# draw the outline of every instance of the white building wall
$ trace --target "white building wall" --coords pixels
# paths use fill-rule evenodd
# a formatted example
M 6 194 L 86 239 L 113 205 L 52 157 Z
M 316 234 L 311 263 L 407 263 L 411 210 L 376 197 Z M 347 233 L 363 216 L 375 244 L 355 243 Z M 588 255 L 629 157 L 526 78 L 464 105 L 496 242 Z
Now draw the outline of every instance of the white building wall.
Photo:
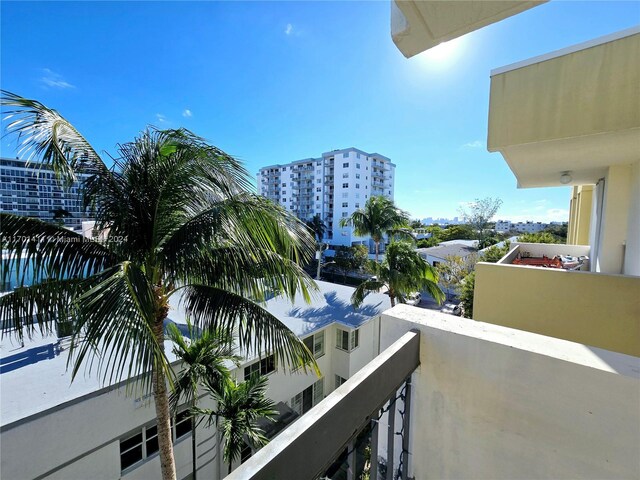
M 305 220 L 319 214 L 327 226 L 327 233 L 324 241 L 334 245 L 350 246 L 356 243 L 362 243 L 371 247 L 369 238 L 355 236 L 351 227 L 340 227 L 340 220 L 350 216 L 357 208 L 362 208 L 371 195 L 382 195 L 394 200 L 395 166 L 388 158 L 378 154 L 370 154 L 354 148 L 325 152 L 321 158 L 299 160 L 288 164 L 274 165 L 262 168 L 257 175 L 259 193 L 278 203 Z M 311 200 L 297 193 L 303 184 L 294 182 L 298 168 L 312 164 L 312 169 L 302 174 L 311 176 Z M 381 164 L 385 170 L 383 176 L 376 175 L 374 180 L 374 168 L 378 170 Z M 310 206 L 310 210 L 305 209 L 305 203 Z

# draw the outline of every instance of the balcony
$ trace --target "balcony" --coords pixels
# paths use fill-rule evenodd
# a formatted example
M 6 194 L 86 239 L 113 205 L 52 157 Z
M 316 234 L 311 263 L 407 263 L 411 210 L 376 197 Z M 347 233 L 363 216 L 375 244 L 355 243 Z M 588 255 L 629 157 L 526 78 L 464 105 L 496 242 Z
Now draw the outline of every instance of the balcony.
M 502 479 L 521 478 L 525 471 L 528 478 L 638 478 L 637 446 L 640 442 L 639 358 L 548 337 L 399 304 L 382 315 L 380 340 L 382 353 L 228 477 L 234 480 L 341 478 L 358 479 L 363 471 L 362 444 L 366 444 L 371 450 L 370 479 L 485 478 Z
M 640 356 L 640 277 L 625 275 L 591 272 L 583 257 L 588 257 L 591 248 L 587 246 L 546 244 L 514 244 L 512 250 L 497 263 L 477 263 L 476 271 L 473 318 L 486 322 L 563 339 L 630 355 Z

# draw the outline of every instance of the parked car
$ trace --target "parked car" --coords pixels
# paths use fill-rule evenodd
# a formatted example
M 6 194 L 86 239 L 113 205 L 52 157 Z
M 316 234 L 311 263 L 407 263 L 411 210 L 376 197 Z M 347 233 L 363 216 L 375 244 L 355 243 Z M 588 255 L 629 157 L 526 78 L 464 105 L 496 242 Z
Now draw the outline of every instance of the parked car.
M 408 295 L 407 296 L 405 302 L 406 304 L 414 306 L 418 305 L 421 301 L 421 294 L 418 292 L 414 292 Z

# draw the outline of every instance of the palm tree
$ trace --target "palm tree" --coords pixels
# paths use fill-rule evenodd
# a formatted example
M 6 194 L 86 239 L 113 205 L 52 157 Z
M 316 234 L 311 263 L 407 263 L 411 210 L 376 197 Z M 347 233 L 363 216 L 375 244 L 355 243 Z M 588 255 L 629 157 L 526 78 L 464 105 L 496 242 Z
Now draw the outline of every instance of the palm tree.
M 444 294 L 438 285 L 438 279 L 436 271 L 426 261 L 422 259 L 409 242 L 393 242 L 388 246 L 385 258 L 382 263 L 370 262 L 369 269 L 374 276 L 360 284 L 352 294 L 351 301 L 354 306 L 360 306 L 368 294 L 386 288 L 390 299 L 391 307 L 396 306 L 396 300 L 401 303 L 405 302 L 406 295 L 416 291 L 426 291 L 440 304 L 444 299 Z
M 192 434 L 192 479 L 196 480 L 197 474 L 197 458 L 196 453 L 197 409 L 198 392 L 201 386 L 207 385 L 212 389 L 219 390 L 230 377 L 230 371 L 226 364 L 230 362 L 237 365 L 241 358 L 235 354 L 233 346 L 233 337 L 224 331 L 216 330 L 199 331 L 188 319 L 186 332 L 189 342 L 185 338 L 182 332 L 174 323 L 170 323 L 167 328 L 167 333 L 173 344 L 173 352 L 181 362 L 182 368 L 177 375 L 170 398 L 170 404 L 173 412 L 177 412 L 179 405 L 186 402 L 190 405 L 193 425 Z
M 311 220 L 307 220 L 306 224 L 310 231 L 316 239 L 317 243 L 317 248 L 316 257 L 318 262 L 317 267 L 316 279 L 319 280 L 320 278 L 320 273 L 322 265 L 322 253 L 323 247 L 322 240 L 324 236 L 325 232 L 327 228 L 320 215 L 316 214 Z
M 75 324 L 69 352 L 73 379 L 85 364 L 91 372 L 96 367 L 104 383 L 134 379 L 126 384 L 152 392 L 156 410 L 162 479 L 174 480 L 176 476 L 170 425 L 170 412 L 167 385 L 173 374 L 164 349 L 164 322 L 170 310 L 170 300 L 180 301 L 198 328 L 236 332 L 240 349 L 251 353 L 272 352 L 285 367 L 316 366 L 313 357 L 294 333 L 261 306 L 267 294 L 283 292 L 292 299 L 299 290 L 307 300 L 314 283 L 299 266 L 313 256 L 312 240 L 304 224 L 275 204 L 250 193 L 250 176 L 237 160 L 188 131 L 148 129 L 133 141 L 119 146 L 113 167 L 109 169 L 87 140 L 57 112 L 35 101 L 2 91 L 1 103 L 12 120 L 6 128 L 25 145 L 20 154 L 41 156 L 41 162 L 52 167 L 60 179 L 68 183 L 74 181 L 77 168 L 90 175 L 84 186 L 84 204 L 95 208 L 96 227 L 107 236 L 105 242 L 92 241 L 59 226 L 31 218 L 1 213 L 2 236 L 0 248 L 14 254 L 3 260 L 3 282 L 14 272 L 18 281 L 28 269 L 32 269 L 34 279 L 44 279 L 0 297 L 0 323 L 3 331 L 13 331 L 19 338 L 39 332 L 50 333 L 59 318 L 72 318 Z
M 317 242 L 321 243 L 327 228 L 320 215 L 316 214 L 314 217 L 309 220 L 307 220 L 306 224 L 315 237 Z
M 349 217 L 341 220 L 340 226 L 353 226 L 356 236 L 371 236 L 375 244 L 375 261 L 378 262 L 379 256 L 379 245 L 385 234 L 391 235 L 396 234 L 411 237 L 411 233 L 406 228 L 409 222 L 409 217 L 408 213 L 396 207 L 391 199 L 381 196 L 372 196 L 366 202 L 363 209 L 358 209 Z
M 274 402 L 265 395 L 267 387 L 267 377 L 254 374 L 246 381 L 241 383 L 231 379 L 223 383 L 221 390 L 207 387 L 218 405 L 216 410 L 201 410 L 209 416 L 209 424 L 213 423 L 214 419 L 222 419 L 219 425 L 224 441 L 223 456 L 224 461 L 228 463 L 228 472 L 231 473 L 233 463 L 240 457 L 245 444 L 255 448 L 259 448 L 267 444 L 268 440 L 258 424 L 258 419 L 265 418 L 271 421 L 277 414 Z

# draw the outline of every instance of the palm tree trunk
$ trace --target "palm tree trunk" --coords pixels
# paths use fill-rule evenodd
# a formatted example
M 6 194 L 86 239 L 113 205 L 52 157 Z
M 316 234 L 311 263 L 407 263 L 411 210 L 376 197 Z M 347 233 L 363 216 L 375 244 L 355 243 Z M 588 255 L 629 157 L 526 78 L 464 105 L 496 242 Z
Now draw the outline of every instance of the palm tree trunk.
M 374 242 L 375 246 L 375 260 L 377 264 L 378 262 L 379 258 L 379 242 L 377 241 Z
M 169 401 L 165 376 L 163 371 L 155 366 L 152 373 L 152 383 L 154 400 L 157 419 L 159 454 L 161 465 L 162 480 L 176 480 L 176 474 L 171 431 Z M 157 316 L 153 329 L 160 348 L 164 350 L 164 327 L 163 322 L 169 310 L 162 309 Z
M 390 294 L 389 296 L 392 309 L 394 307 L 396 303 L 395 302 L 395 296 L 394 296 Z
M 197 457 L 196 444 L 197 446 L 196 439 L 196 430 L 197 426 L 196 417 L 192 415 L 192 476 L 192 480 L 196 480 L 197 472 Z M 192 408 L 194 408 L 196 404 L 196 400 L 197 392 L 196 392 L 192 401 Z

